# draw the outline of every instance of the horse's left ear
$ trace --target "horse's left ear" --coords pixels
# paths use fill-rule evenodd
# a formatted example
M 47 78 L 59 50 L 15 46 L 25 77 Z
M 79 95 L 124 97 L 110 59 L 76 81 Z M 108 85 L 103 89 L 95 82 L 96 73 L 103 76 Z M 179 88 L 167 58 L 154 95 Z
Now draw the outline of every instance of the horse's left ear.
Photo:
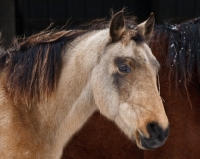
M 123 33 L 125 29 L 125 22 L 123 16 L 123 11 L 121 11 L 119 12 L 114 15 L 113 16 L 111 20 L 110 27 L 110 36 L 112 40 L 112 42 L 114 42 L 118 40 L 119 40 Z
M 154 15 L 155 14 L 151 13 L 149 18 L 144 22 L 140 24 L 136 27 L 136 30 L 143 36 L 146 41 L 148 41 L 151 37 L 153 32 L 155 21 Z

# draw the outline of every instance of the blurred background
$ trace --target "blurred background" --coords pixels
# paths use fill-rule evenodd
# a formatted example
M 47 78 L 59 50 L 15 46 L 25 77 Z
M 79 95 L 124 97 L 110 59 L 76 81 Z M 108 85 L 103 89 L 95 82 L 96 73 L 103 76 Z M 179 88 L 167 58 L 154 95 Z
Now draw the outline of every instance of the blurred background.
M 169 20 L 175 23 L 178 23 L 182 21 L 200 16 L 200 0 L 0 0 L 0 29 L 2 33 L 2 42 L 4 46 L 9 45 L 11 40 L 15 36 L 28 36 L 32 34 L 42 30 L 48 27 L 51 22 L 55 22 L 55 26 L 62 26 L 66 24 L 69 19 L 70 28 L 79 24 L 97 18 L 110 18 L 110 11 L 112 8 L 115 12 L 120 10 L 124 7 L 126 7 L 129 14 L 134 15 L 138 17 L 138 23 L 148 18 L 150 12 L 154 12 L 156 17 L 156 23 L 161 23 L 165 20 Z

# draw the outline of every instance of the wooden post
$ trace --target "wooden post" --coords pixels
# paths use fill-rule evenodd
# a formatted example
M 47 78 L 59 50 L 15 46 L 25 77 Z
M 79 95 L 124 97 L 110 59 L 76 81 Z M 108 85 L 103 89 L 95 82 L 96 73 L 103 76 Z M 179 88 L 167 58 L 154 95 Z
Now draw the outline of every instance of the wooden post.
M 1 45 L 8 46 L 10 45 L 11 41 L 15 35 L 15 1 L 13 0 L 1 0 L 0 3 L 0 30 L 2 35 L 1 36 L 1 40 L 3 40 Z

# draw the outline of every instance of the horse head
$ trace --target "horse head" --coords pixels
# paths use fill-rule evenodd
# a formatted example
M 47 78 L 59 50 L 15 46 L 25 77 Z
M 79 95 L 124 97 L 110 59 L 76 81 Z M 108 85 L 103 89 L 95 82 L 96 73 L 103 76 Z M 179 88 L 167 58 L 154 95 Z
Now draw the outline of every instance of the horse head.
M 131 29 L 127 29 L 123 15 L 123 11 L 114 14 L 111 20 L 109 30 L 110 41 L 106 46 L 103 53 L 100 55 L 98 64 L 93 71 L 92 77 L 93 87 L 93 91 L 95 102 L 101 113 L 116 123 L 127 136 L 132 140 L 136 140 L 138 147 L 145 149 L 154 149 L 164 144 L 169 132 L 169 124 L 157 86 L 157 75 L 160 67 L 158 62 L 152 53 L 147 43 L 150 38 L 153 31 L 154 23 L 154 17 L 153 12 L 146 21 Z

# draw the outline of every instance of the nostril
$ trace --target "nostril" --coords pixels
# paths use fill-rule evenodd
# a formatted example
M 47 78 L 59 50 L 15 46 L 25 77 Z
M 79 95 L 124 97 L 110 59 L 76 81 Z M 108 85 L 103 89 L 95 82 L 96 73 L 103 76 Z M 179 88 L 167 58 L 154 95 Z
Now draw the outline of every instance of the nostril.
M 147 124 L 147 129 L 151 139 L 154 140 L 163 141 L 168 137 L 169 133 L 169 127 L 166 129 L 164 129 L 155 122 L 151 122 Z
M 152 130 L 155 129 L 155 123 L 149 123 L 150 130 L 151 128 Z
M 141 143 L 143 147 L 152 149 L 155 148 L 162 146 L 164 144 L 169 133 L 169 128 L 165 129 L 164 129 L 155 122 L 151 122 L 147 124 L 147 130 L 149 134 L 149 137 L 148 138 L 141 136 Z
M 147 129 L 150 135 L 155 136 L 156 136 L 160 135 L 163 131 L 161 127 L 156 123 L 154 122 L 149 123 L 147 125 Z

